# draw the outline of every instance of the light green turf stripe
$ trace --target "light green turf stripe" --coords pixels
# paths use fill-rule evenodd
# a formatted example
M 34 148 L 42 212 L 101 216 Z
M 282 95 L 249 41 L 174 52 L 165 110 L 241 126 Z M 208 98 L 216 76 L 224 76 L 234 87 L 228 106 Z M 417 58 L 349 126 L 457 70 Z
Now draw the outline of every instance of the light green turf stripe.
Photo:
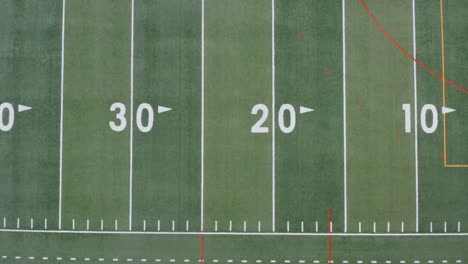
M 208 0 L 205 5 L 205 137 L 205 230 L 214 230 L 214 220 L 218 220 L 218 230 L 228 230 L 229 220 L 233 221 L 233 230 L 243 230 L 243 220 L 247 221 L 247 230 L 257 230 L 257 222 L 262 221 L 262 230 L 271 230 L 272 204 L 272 151 L 271 128 L 269 134 L 251 134 L 251 127 L 260 118 L 250 113 L 253 106 L 260 103 L 270 106 L 272 101 L 271 80 L 271 0 L 252 1 Z M 270 126 L 271 114 L 270 108 L 270 116 L 264 126 Z
M 72 219 L 76 219 L 76 229 L 84 229 L 86 219 L 90 219 L 90 229 L 100 229 L 100 219 L 104 220 L 105 229 L 114 229 L 114 220 L 118 220 L 119 229 L 128 227 L 129 185 L 129 128 L 119 133 L 112 131 L 109 127 L 108 122 L 115 119 L 115 114 L 108 111 L 113 102 L 121 102 L 127 105 L 127 120 L 129 120 L 130 104 L 130 39 L 131 1 L 91 0 L 69 0 L 66 7 L 64 95 L 64 124 L 63 159 L 63 229 L 72 229 Z
M 412 61 L 402 55 L 375 25 L 358 1 L 348 1 L 346 10 L 347 76 L 347 122 L 348 136 L 347 140 L 348 170 L 348 232 L 358 231 L 358 222 L 362 222 L 362 231 L 373 231 L 373 222 L 376 222 L 377 231 L 387 231 L 387 222 L 390 222 L 391 231 L 400 232 L 403 221 L 405 231 L 415 231 L 415 189 L 414 134 L 405 134 L 402 104 L 413 102 L 413 74 Z M 402 46 L 412 50 L 412 16 L 411 1 L 398 0 L 390 2 L 368 2 L 369 7 L 380 21 Z

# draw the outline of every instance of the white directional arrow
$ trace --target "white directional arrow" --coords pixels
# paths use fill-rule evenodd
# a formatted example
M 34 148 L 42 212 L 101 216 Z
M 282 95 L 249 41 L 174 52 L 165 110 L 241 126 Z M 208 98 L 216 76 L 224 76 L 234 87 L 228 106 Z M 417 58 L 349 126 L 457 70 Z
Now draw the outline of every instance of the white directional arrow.
M 300 114 L 307 113 L 314 111 L 315 110 L 307 107 L 301 106 L 300 107 Z
M 157 112 L 160 113 L 162 113 L 167 112 L 172 110 L 172 108 L 170 108 L 162 106 L 158 106 Z
M 18 107 L 18 112 L 22 112 L 27 111 L 32 109 L 32 107 L 19 104 Z
M 449 113 L 454 112 L 457 110 L 450 108 L 446 107 L 442 107 L 442 114 L 446 114 Z

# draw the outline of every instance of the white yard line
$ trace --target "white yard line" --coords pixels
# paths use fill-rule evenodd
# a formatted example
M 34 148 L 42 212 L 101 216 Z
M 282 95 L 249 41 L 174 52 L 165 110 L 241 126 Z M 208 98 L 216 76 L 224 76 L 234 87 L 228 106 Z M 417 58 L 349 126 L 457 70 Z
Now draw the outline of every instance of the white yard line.
M 282 236 L 305 237 L 309 236 L 324 237 L 328 236 L 343 237 L 463 237 L 468 236 L 468 233 L 449 233 L 451 232 L 443 233 L 346 233 L 342 232 L 338 233 L 299 233 L 277 232 L 261 232 L 263 233 L 255 232 L 183 232 L 177 231 L 173 232 L 161 231 L 156 232 L 154 231 L 108 231 L 100 230 L 102 231 L 76 230 L 42 230 L 20 229 L 0 229 L 0 233 L 28 233 L 51 234 L 92 234 L 96 235 L 101 234 L 111 235 L 109 234 L 120 235 L 193 235 L 197 236 L 201 235 L 224 236 L 228 235 L 237 236 Z
M 131 5 L 131 56 L 130 61 L 131 59 L 130 68 L 130 155 L 129 188 L 129 230 L 132 231 L 132 215 L 133 193 L 133 116 L 134 82 L 134 0 L 132 0 Z
M 200 226 L 200 230 L 203 231 L 204 221 L 204 106 L 205 74 L 205 47 L 204 43 L 205 31 L 205 0 L 201 0 L 201 20 L 202 18 L 201 25 L 201 199 Z
M 343 75 L 343 167 L 344 189 L 344 232 L 346 233 L 348 229 L 347 226 L 347 137 L 346 106 L 346 34 L 345 29 L 346 22 L 345 17 L 346 13 L 345 10 L 346 6 L 345 4 L 345 0 L 342 0 L 342 53 Z
M 272 169 L 272 229 L 274 233 L 275 231 L 276 206 L 275 201 L 275 183 L 276 179 L 275 170 L 276 169 L 275 164 L 275 110 L 276 112 L 275 105 L 275 0 L 271 0 L 271 6 L 272 10 L 271 11 L 272 19 L 271 23 L 272 37 L 272 55 L 271 53 L 272 59 L 272 112 Z
M 61 91 L 60 100 L 60 145 L 59 150 L 60 154 L 59 161 L 59 205 L 58 212 L 59 210 L 58 222 L 58 226 L 60 230 L 62 227 L 62 193 L 63 159 L 63 122 L 64 110 L 63 112 L 64 106 L 64 52 L 65 26 L 66 4 L 66 0 L 62 0 L 62 30 L 61 35 L 62 33 L 61 46 L 61 74 L 60 87 Z
M 415 205 L 416 209 L 416 232 L 419 232 L 419 177 L 418 158 L 419 160 L 418 153 L 418 116 L 417 112 L 418 107 L 417 102 L 418 104 L 417 95 L 417 65 L 414 60 L 413 67 L 413 71 L 414 93 L 414 122 L 415 154 L 415 185 L 416 191 L 415 189 L 416 203 Z M 417 58 L 416 49 L 416 27 L 415 4 L 415 0 L 412 0 L 412 10 L 413 44 L 413 54 L 414 58 Z

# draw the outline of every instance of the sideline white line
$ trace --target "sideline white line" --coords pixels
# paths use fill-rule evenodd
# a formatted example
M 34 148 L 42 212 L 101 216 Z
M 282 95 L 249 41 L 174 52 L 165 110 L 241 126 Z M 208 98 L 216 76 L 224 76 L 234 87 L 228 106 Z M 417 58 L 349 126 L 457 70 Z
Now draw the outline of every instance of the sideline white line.
M 266 232 L 262 233 L 256 232 L 179 232 L 181 231 L 173 232 L 169 232 L 165 231 L 161 232 L 149 231 L 146 232 L 142 231 L 98 231 L 76 230 L 41 230 L 19 229 L 0 229 L 0 233 L 28 233 L 51 234 L 92 234 L 97 235 L 101 234 L 112 235 L 193 235 L 197 236 L 201 235 L 224 236 L 289 236 L 297 237 L 305 236 L 327 237 L 325 236 L 345 237 L 464 237 L 468 236 L 468 233 L 390 233 L 327 233 L 298 233 L 276 232 Z
M 343 164 L 344 186 L 344 232 L 346 233 L 348 229 L 347 226 L 347 128 L 346 115 L 347 117 L 346 110 L 346 34 L 345 29 L 346 22 L 345 17 L 346 13 L 345 10 L 346 6 L 345 4 L 345 0 L 342 0 L 342 56 L 343 62 L 342 60 L 343 68 Z
M 203 231 L 204 221 L 204 103 L 205 97 L 204 99 L 205 81 L 205 49 L 204 41 L 205 33 L 205 0 L 201 0 L 201 17 L 202 21 L 201 22 L 201 206 L 200 221 L 201 225 L 200 230 Z
M 414 121 L 415 153 L 415 185 L 416 191 L 415 189 L 416 203 L 416 232 L 419 232 L 419 167 L 418 169 L 419 164 L 418 159 L 419 159 L 418 154 L 418 115 L 417 111 L 418 107 L 417 102 L 418 104 L 417 95 L 417 65 L 415 60 L 413 64 L 414 98 Z M 415 0 L 412 0 L 412 16 L 413 38 L 413 54 L 414 58 L 417 58 L 416 49 L 416 27 L 415 4 Z
M 275 110 L 276 112 L 275 105 L 275 0 L 271 0 L 271 5 L 272 11 L 271 9 L 272 21 L 271 27 L 272 33 L 272 90 L 272 146 L 272 231 L 275 232 L 275 216 L 276 212 L 275 197 L 275 152 Z
M 61 229 L 62 227 L 62 189 L 63 153 L 63 127 L 64 113 L 63 109 L 64 103 L 64 48 L 65 30 L 66 0 L 62 0 L 62 30 L 61 35 L 62 33 L 61 46 L 61 74 L 60 87 L 61 91 L 60 102 L 60 143 L 59 150 L 60 154 L 59 161 L 59 205 L 58 228 Z
M 133 192 L 133 116 L 134 82 L 134 0 L 132 0 L 131 5 L 131 50 L 130 81 L 130 160 L 129 183 L 129 230 L 132 231 L 132 214 Z

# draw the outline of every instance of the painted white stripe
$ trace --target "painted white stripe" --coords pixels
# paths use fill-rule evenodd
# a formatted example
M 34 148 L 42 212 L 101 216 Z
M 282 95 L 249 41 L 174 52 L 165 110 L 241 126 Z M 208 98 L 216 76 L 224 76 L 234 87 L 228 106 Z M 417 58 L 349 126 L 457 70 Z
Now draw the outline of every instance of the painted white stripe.
M 205 34 L 205 0 L 202 0 L 201 15 L 201 20 L 202 18 L 201 25 L 201 214 L 201 220 L 200 218 L 201 225 L 200 230 L 203 231 L 204 221 L 204 103 L 205 97 L 204 99 L 205 85 L 205 46 L 204 42 Z
M 133 189 L 133 122 L 134 88 L 134 0 L 131 0 L 131 30 L 130 65 L 130 146 L 130 150 L 129 186 L 129 226 L 128 228 L 131 232 L 132 228 L 132 223 Z
M 419 166 L 418 162 L 419 158 L 418 153 L 418 115 L 417 84 L 417 65 L 415 60 L 413 66 L 414 100 L 414 137 L 415 143 L 414 147 L 415 161 L 415 202 L 416 232 L 419 232 L 419 170 L 418 166 Z M 416 27 L 415 4 L 415 0 L 412 0 L 412 17 L 413 39 L 413 54 L 414 58 L 417 58 L 416 45 Z
M 457 233 L 459 232 L 451 233 L 450 232 L 444 233 L 343 233 L 305 233 L 271 232 L 264 232 L 260 233 L 256 232 L 159 232 L 149 231 L 145 232 L 141 231 L 98 231 L 76 230 L 42 230 L 20 229 L 0 229 L 0 233 L 31 233 L 54 234 L 95 234 L 118 235 L 192 235 L 213 235 L 254 236 L 310 236 L 325 237 L 329 235 L 339 237 L 463 237 L 468 236 L 468 233 Z
M 276 215 L 275 192 L 275 183 L 276 179 L 275 170 L 276 169 L 275 162 L 275 117 L 276 108 L 275 103 L 275 0 L 271 0 L 271 13 L 272 19 L 271 23 L 272 39 L 272 52 L 271 56 L 272 62 L 272 77 L 271 75 L 272 81 L 272 88 L 271 86 L 272 92 L 272 133 L 272 231 L 275 232 L 275 228 L 276 224 L 275 223 Z
M 63 166 L 63 135 L 64 105 L 64 56 L 65 52 L 64 48 L 65 38 L 65 29 L 66 7 L 66 0 L 62 0 L 62 30 L 61 35 L 62 33 L 61 46 L 61 74 L 60 87 L 61 91 L 60 102 L 60 130 L 59 163 L 59 202 L 58 215 L 59 213 L 58 220 L 58 228 L 62 230 L 62 188 Z
M 343 75 L 343 167 L 344 189 L 344 232 L 346 233 L 348 229 L 347 226 L 347 127 L 346 116 L 347 118 L 346 109 L 346 34 L 345 30 L 346 22 L 346 9 L 345 0 L 342 0 L 342 53 Z

